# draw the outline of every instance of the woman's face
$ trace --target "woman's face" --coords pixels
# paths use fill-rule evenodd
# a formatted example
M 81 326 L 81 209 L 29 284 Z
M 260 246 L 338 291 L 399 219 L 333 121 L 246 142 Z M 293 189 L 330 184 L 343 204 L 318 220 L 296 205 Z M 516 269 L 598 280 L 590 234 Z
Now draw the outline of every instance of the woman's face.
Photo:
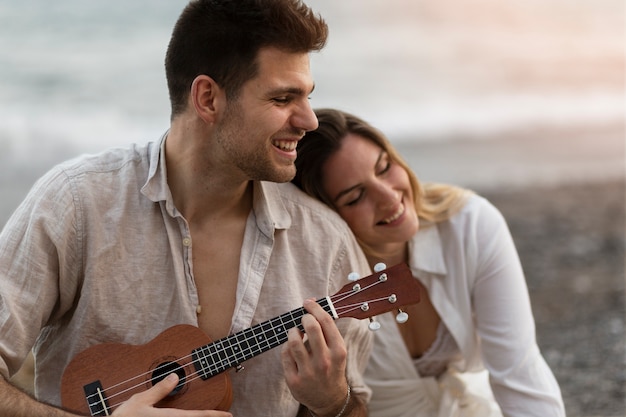
M 414 204 L 414 198 L 407 172 L 401 166 L 394 162 L 384 150 L 373 142 L 355 134 L 348 134 L 343 140 L 340 150 L 331 156 L 323 167 L 324 178 L 323 187 L 339 214 L 348 224 L 357 238 L 373 251 L 383 253 L 399 250 L 404 250 L 405 244 L 418 230 L 419 224 Z

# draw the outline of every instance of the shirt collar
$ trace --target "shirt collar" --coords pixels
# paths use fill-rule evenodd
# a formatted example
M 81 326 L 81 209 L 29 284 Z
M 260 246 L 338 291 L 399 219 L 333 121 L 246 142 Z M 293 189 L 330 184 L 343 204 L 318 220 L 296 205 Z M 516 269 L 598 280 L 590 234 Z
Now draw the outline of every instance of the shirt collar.
M 412 268 L 441 276 L 445 276 L 447 272 L 443 254 L 443 250 L 441 238 L 438 228 L 436 224 L 423 225 L 409 242 L 409 249 L 410 257 L 409 262 Z
M 267 236 L 271 238 L 275 229 L 288 229 L 291 224 L 291 217 L 283 202 L 282 194 L 280 188 L 285 185 L 269 182 L 255 181 L 253 185 L 253 210 L 256 217 L 257 227 Z M 168 213 L 173 216 L 175 212 L 173 200 L 167 180 L 167 169 L 165 159 L 165 143 L 168 133 L 167 131 L 159 141 L 150 147 L 149 156 L 149 170 L 148 179 L 140 191 L 153 202 L 165 201 Z
M 280 187 L 289 186 L 271 182 L 259 181 L 255 181 L 253 191 L 253 210 L 256 217 L 257 227 L 267 236 L 271 238 L 275 230 L 288 229 L 291 224 L 291 216 L 283 202 L 283 198 Z
M 165 143 L 169 130 L 161 137 L 159 141 L 150 145 L 149 152 L 149 169 L 147 181 L 140 191 L 153 202 L 165 201 L 167 210 L 172 214 L 174 206 L 172 196 L 167 181 L 167 171 L 165 159 Z

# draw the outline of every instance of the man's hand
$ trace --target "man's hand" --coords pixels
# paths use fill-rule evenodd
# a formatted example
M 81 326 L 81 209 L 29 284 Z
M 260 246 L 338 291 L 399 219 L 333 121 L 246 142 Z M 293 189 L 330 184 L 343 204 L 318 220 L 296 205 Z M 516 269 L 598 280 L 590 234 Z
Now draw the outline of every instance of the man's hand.
M 322 416 L 328 415 L 335 416 L 345 404 L 348 390 L 348 383 L 346 379 L 346 361 L 347 351 L 342 337 L 334 321 L 326 311 L 313 300 L 305 300 L 304 307 L 308 313 L 302 317 L 302 324 L 306 334 L 301 333 L 297 327 L 289 330 L 287 342 L 282 351 L 282 361 L 286 381 L 295 399 L 306 406 L 317 415 Z
M 173 373 L 149 389 L 139 394 L 134 395 L 119 407 L 115 411 L 111 416 L 124 417 L 166 417 L 170 416 L 181 417 L 233 417 L 229 412 L 208 410 L 179 410 L 160 408 L 155 408 L 154 405 L 169 394 L 176 386 L 179 380 L 177 375 Z

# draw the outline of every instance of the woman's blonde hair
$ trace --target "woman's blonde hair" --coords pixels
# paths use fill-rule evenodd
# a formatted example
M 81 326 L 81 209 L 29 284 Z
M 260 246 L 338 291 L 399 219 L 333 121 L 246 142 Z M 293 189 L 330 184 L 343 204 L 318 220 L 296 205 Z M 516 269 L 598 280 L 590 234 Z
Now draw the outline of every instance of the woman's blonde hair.
M 323 190 L 323 168 L 328 158 L 340 149 L 342 140 L 350 133 L 359 135 L 381 147 L 388 154 L 392 161 L 404 168 L 408 175 L 415 199 L 415 206 L 419 218 L 429 223 L 435 223 L 445 221 L 462 208 L 468 198 L 472 193 L 468 190 L 453 185 L 434 183 L 421 183 L 413 171 L 392 145 L 383 133 L 363 120 L 351 114 L 335 109 L 315 109 L 320 126 L 315 130 L 307 133 L 298 145 L 296 163 L 297 173 L 292 182 L 308 194 L 324 202 L 329 206 L 334 208 L 333 203 Z

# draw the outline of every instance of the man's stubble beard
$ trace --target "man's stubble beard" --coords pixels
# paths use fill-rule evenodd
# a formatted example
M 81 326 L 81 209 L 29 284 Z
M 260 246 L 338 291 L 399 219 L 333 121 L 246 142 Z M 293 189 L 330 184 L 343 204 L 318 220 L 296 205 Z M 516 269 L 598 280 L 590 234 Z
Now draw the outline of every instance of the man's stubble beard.
M 251 180 L 267 181 L 281 183 L 290 181 L 295 175 L 295 164 L 293 163 L 286 165 L 280 170 L 269 156 L 268 146 L 274 146 L 264 142 L 258 144 L 253 148 L 237 146 L 238 143 L 245 143 L 245 136 L 248 136 L 248 140 L 253 133 L 241 128 L 247 124 L 242 116 L 243 112 L 239 104 L 236 100 L 229 103 L 225 113 L 222 125 L 216 133 L 216 140 L 233 164 Z

